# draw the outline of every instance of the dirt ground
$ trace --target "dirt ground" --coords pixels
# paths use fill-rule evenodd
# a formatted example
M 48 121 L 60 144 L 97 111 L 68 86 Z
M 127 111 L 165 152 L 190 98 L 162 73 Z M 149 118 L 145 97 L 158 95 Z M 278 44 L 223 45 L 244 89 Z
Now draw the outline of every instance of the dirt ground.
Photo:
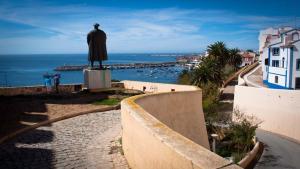
M 10 133 L 20 129 L 46 120 L 55 118 L 70 114 L 87 111 L 109 106 L 103 105 L 99 105 L 91 104 L 95 101 L 115 97 L 119 97 L 119 94 L 111 93 L 78 93 L 76 94 L 67 94 L 62 95 L 58 94 L 43 95 L 21 96 L 16 96 L 8 97 L 0 96 L 0 138 Z

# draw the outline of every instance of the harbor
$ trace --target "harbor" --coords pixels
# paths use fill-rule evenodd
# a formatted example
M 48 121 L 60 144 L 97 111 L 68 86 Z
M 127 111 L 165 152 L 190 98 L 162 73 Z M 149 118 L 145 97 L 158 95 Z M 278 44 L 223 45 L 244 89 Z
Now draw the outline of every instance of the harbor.
M 150 68 L 154 68 L 169 67 L 173 67 L 177 65 L 182 66 L 183 66 L 187 63 L 179 62 L 162 62 L 158 63 L 137 63 L 119 64 L 104 64 L 103 66 L 108 69 L 114 70 L 115 69 L 135 69 Z M 80 71 L 84 69 L 88 68 L 88 65 L 63 65 L 65 66 L 60 66 L 55 68 L 54 70 L 57 71 Z
M 0 67 L 0 86 L 12 87 L 19 86 L 44 85 L 43 75 L 48 74 L 52 75 L 57 73 L 61 75 L 61 84 L 65 84 L 82 83 L 82 71 L 84 68 L 88 68 L 88 64 L 86 54 L 66 54 L 44 55 L 13 55 L 13 57 L 10 55 L 0 57 L 0 63 L 7 63 Z M 104 62 L 104 66 L 111 69 L 112 79 L 117 80 L 132 80 L 147 81 L 165 83 L 176 83 L 178 74 L 184 69 L 189 69 L 185 66 L 193 59 L 189 60 L 185 58 L 177 57 L 173 55 L 163 56 L 159 56 L 151 54 L 110 54 L 110 61 Z M 21 62 L 14 62 L 14 58 L 20 61 Z M 99 65 L 96 61 L 94 65 Z M 18 66 L 18 70 L 14 68 Z

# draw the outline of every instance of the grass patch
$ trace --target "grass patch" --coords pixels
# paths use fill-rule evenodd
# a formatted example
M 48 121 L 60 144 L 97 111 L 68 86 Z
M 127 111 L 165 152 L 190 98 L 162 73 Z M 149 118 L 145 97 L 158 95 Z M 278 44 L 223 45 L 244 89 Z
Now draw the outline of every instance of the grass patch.
M 119 104 L 121 100 L 117 98 L 107 98 L 109 99 L 104 99 L 93 102 L 92 104 L 97 105 L 107 105 L 111 106 Z

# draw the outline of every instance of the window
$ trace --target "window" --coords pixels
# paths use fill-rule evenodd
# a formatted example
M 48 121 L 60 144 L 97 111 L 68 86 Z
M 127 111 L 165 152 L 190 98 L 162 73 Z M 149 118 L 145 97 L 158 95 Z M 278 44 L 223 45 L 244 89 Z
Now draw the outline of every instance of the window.
M 297 59 L 296 62 L 296 70 L 300 71 L 300 59 Z
M 295 87 L 296 89 L 300 89 L 300 78 L 296 78 L 295 80 L 296 84 L 295 82 Z
M 275 76 L 275 83 L 278 83 L 278 76 Z
M 279 48 L 275 47 L 277 48 L 272 48 L 272 52 L 273 56 L 279 56 L 280 52 L 280 48 Z
M 272 60 L 272 67 L 279 67 L 279 60 Z
M 296 32 L 292 34 L 292 40 L 294 41 L 299 40 L 299 34 Z
M 267 57 L 265 60 L 265 65 L 267 65 L 268 67 L 269 63 L 269 59 Z

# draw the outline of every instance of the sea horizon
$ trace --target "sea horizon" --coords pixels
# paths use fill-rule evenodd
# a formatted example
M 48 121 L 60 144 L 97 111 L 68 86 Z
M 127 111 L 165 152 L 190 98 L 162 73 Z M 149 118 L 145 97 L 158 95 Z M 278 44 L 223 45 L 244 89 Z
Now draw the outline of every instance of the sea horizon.
M 89 64 L 87 57 L 87 54 L 12 54 L 8 55 L 0 54 L 0 86 L 3 87 L 31 86 L 38 85 L 43 85 L 43 74 L 53 74 L 57 73 L 61 74 L 61 84 L 83 83 L 83 76 L 82 71 L 54 71 L 55 67 L 66 65 L 85 65 Z M 113 80 L 134 80 L 151 82 L 170 83 L 176 83 L 178 75 L 184 68 L 176 66 L 175 67 L 163 68 L 151 68 L 131 69 L 111 70 Z M 176 61 L 176 57 L 186 55 L 193 54 L 195 53 L 129 53 L 110 53 L 108 60 L 103 62 L 103 64 L 135 63 L 160 62 L 165 62 Z
M 162 56 L 167 55 L 189 55 L 202 54 L 205 52 L 110 52 L 112 53 L 108 53 L 108 55 L 123 54 L 121 55 L 128 54 L 143 54 L 160 55 Z M 0 56 L 8 56 L 6 55 L 13 56 L 18 56 L 23 55 L 21 56 L 36 55 L 88 55 L 88 53 L 6 53 L 8 54 L 3 53 L 5 54 L 0 54 Z

